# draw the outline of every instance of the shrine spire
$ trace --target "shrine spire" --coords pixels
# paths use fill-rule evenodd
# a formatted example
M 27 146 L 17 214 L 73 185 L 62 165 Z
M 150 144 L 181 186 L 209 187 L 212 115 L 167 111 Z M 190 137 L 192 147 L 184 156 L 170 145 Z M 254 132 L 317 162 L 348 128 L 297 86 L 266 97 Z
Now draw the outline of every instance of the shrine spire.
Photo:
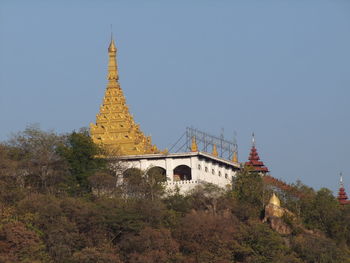
M 349 202 L 344 186 L 343 181 L 343 177 L 341 172 L 340 174 L 340 186 L 337 199 L 338 199 L 339 204 L 342 205 L 349 204 Z
M 113 33 L 111 33 L 111 40 L 108 49 L 109 58 L 108 67 L 108 75 L 107 77 L 110 82 L 117 82 L 119 78 L 118 73 L 116 58 L 117 49 L 113 38 Z
M 266 167 L 262 161 L 260 161 L 260 158 L 256 148 L 255 134 L 253 132 L 252 137 L 252 146 L 248 160 L 249 161 L 245 163 L 246 166 L 250 166 L 253 167 L 254 170 L 253 171 L 260 173 L 264 173 L 264 174 L 269 172 L 268 168 Z

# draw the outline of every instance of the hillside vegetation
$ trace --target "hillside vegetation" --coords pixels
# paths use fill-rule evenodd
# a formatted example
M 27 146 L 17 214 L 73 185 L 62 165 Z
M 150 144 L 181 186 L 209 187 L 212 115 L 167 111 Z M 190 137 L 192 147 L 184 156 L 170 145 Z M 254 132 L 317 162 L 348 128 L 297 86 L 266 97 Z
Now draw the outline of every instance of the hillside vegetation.
M 99 156 L 103 156 L 103 151 L 92 142 L 85 130 L 64 135 L 43 131 L 33 126 L 13 136 L 7 141 L 0 144 L 0 262 L 12 262 L 117 263 L 149 263 L 153 262 L 214 263 L 244 262 L 255 263 L 350 262 L 350 206 L 340 206 L 329 189 L 315 190 L 298 182 L 292 185 L 283 184 L 270 178 L 265 179 L 251 172 L 248 168 L 239 173 L 233 183 L 233 187 L 222 189 L 210 184 L 199 187 L 186 196 L 180 195 L 178 191 L 166 194 L 161 176 L 139 171 L 130 172 L 122 183 L 117 184 L 123 165 L 116 160 L 112 171 L 107 161 Z M 268 223 L 262 223 L 265 207 L 273 191 L 280 197 L 283 207 L 287 208 L 294 216 L 285 216 L 282 220 L 292 231 L 289 235 L 282 235 L 272 229 Z

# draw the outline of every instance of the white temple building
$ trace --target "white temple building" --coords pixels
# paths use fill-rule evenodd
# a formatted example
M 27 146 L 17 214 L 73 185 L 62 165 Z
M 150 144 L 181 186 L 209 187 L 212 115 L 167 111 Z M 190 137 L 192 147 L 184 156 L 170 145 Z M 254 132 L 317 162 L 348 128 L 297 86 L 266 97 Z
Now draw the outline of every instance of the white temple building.
M 223 188 L 231 186 L 233 178 L 240 169 L 240 163 L 234 163 L 225 159 L 203 152 L 196 151 L 198 152 L 175 153 L 165 154 L 151 154 L 127 156 L 121 158 L 125 163 L 126 169 L 139 169 L 143 171 L 148 171 L 151 169 L 157 169 L 163 172 L 166 177 L 166 184 L 168 189 L 175 189 L 176 186 L 179 187 L 181 193 L 185 193 L 192 189 L 197 185 L 205 183 L 211 183 Z

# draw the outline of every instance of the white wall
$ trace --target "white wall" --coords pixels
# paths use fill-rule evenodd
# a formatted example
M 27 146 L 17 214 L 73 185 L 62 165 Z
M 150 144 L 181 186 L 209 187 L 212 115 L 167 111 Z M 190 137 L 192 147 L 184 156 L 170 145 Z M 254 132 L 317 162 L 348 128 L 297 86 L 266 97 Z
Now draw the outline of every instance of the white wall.
M 156 166 L 160 167 L 166 170 L 167 180 L 167 189 L 173 189 L 177 186 L 179 187 L 181 192 L 184 193 L 192 189 L 197 185 L 203 182 L 212 183 L 220 187 L 225 187 L 231 184 L 232 180 L 232 176 L 236 176 L 236 171 L 234 171 L 232 167 L 223 164 L 215 160 L 211 160 L 206 158 L 200 158 L 200 156 L 185 156 L 181 157 L 167 157 L 155 159 L 145 159 L 129 160 L 125 161 L 128 168 L 137 168 L 142 170 L 146 170 Z M 191 167 L 192 180 L 182 181 L 173 181 L 173 170 L 180 165 L 185 165 Z

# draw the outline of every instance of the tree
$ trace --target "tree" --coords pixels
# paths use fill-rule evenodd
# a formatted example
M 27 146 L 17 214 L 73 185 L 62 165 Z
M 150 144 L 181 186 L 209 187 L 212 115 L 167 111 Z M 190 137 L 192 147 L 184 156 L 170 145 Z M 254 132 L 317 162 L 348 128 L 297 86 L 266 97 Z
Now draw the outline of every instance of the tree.
M 50 258 L 45 251 L 45 246 L 43 242 L 40 238 L 38 234 L 33 231 L 28 229 L 23 223 L 16 221 L 4 224 L 0 227 L 0 262 L 50 262 Z
M 243 218 L 247 219 L 251 217 L 259 218 L 259 217 L 264 205 L 263 200 L 264 187 L 263 182 L 261 176 L 257 173 L 251 171 L 249 167 L 245 167 L 244 169 L 237 174 L 233 181 L 233 194 L 237 201 L 237 205 L 236 210 L 238 216 L 243 219 Z
M 70 258 L 72 253 L 80 246 L 84 244 L 84 241 L 80 235 L 75 223 L 69 220 L 64 214 L 61 205 L 61 199 L 52 195 L 44 194 L 31 194 L 18 203 L 17 212 L 18 215 L 23 221 L 34 229 L 43 234 L 43 239 L 46 245 L 47 250 L 50 256 L 57 262 L 67 262 L 68 258 Z
M 342 213 L 338 202 L 329 189 L 321 188 L 311 199 L 307 199 L 308 203 L 303 202 L 303 205 L 301 209 L 301 214 L 304 222 L 308 228 L 321 230 L 322 231 L 332 238 L 339 241 L 345 241 L 346 237 L 344 234 L 346 225 L 344 223 L 342 219 Z
M 160 199 L 163 195 L 165 191 L 164 179 L 164 175 L 162 174 L 160 170 L 151 169 L 147 171 L 143 171 L 136 168 L 129 168 L 124 173 L 123 182 L 123 186 L 124 194 L 130 198 L 134 198 L 147 199 L 154 201 Z
M 103 150 L 97 145 L 93 142 L 87 131 L 83 131 L 79 132 L 74 132 L 68 135 L 66 140 L 64 144 L 61 144 L 57 151 L 67 162 L 69 165 L 69 170 L 71 174 L 69 191 L 72 193 L 79 194 L 87 193 L 91 191 L 91 187 L 88 181 L 88 177 L 94 174 L 95 172 L 107 169 L 107 163 L 106 159 L 102 158 Z
M 57 186 L 64 182 L 67 177 L 67 167 L 65 162 L 57 153 L 58 146 L 64 142 L 64 136 L 60 136 L 52 131 L 45 132 L 38 127 L 40 126 L 32 125 L 27 127 L 24 131 L 13 135 L 7 143 L 10 150 L 9 155 L 12 161 L 17 161 L 16 175 L 16 179 L 19 184 L 24 186 L 25 185 L 38 191 L 52 193 L 55 191 L 57 192 L 59 188 Z
M 152 263 L 156 261 L 160 263 L 175 262 L 179 262 L 180 257 L 179 252 L 179 246 L 177 242 L 173 239 L 169 230 L 163 228 L 159 229 L 155 229 L 150 227 L 146 227 L 138 234 L 130 235 L 125 237 L 120 246 L 126 258 L 128 259 L 127 262 L 134 263 Z
M 240 224 L 237 219 L 228 214 L 215 215 L 204 211 L 193 211 L 185 216 L 181 221 L 175 230 L 174 236 L 180 245 L 180 250 L 186 258 L 186 262 L 202 263 L 217 262 L 225 263 L 234 262 L 234 251 L 242 252 L 244 250 L 239 243 L 239 235 L 236 234 Z
M 333 240 L 325 238 L 326 237 L 312 235 L 308 234 L 303 234 L 305 235 L 300 235 L 292 239 L 292 246 L 293 250 L 297 253 L 302 260 L 307 263 L 312 263 L 316 262 L 321 263 L 341 263 L 350 262 L 350 258 L 348 253 L 345 253 L 338 248 Z
M 104 196 L 109 197 L 113 196 L 117 189 L 118 178 L 110 173 L 109 171 L 97 171 L 92 175 L 88 177 L 88 181 L 92 188 L 94 194 L 98 197 L 102 197 Z
M 182 216 L 188 212 L 190 211 L 191 207 L 190 196 L 188 195 L 184 195 L 180 194 L 180 190 L 177 186 L 174 191 L 168 192 L 167 193 L 163 200 L 168 210 L 172 211 Z
M 294 256 L 290 256 L 288 261 L 283 261 L 280 259 L 291 253 L 281 236 L 276 232 L 270 229 L 268 225 L 258 222 L 250 221 L 246 227 L 243 233 L 243 244 L 251 249 L 251 253 L 249 255 L 250 262 L 263 263 L 268 263 L 273 262 L 277 263 L 288 262 L 294 262 L 289 260 Z
M 97 263 L 95 262 L 102 263 L 122 263 L 116 250 L 114 249 L 103 247 L 91 247 L 89 248 L 85 248 L 80 251 L 74 253 L 72 257 L 72 263 Z
M 6 207 L 14 205 L 23 197 L 25 193 L 23 187 L 23 179 L 19 171 L 20 161 L 15 160 L 11 158 L 11 154 L 12 148 L 4 144 L 0 144 L 0 199 L 1 215 L 3 215 L 6 209 Z
M 253 206 L 262 207 L 263 203 L 263 182 L 260 174 L 251 171 L 249 167 L 245 167 L 244 169 L 237 174 L 233 181 L 233 191 L 236 197 L 240 201 L 247 202 L 253 205 Z
M 196 187 L 196 188 L 192 190 L 189 196 L 189 199 L 193 208 L 197 210 L 206 210 L 214 214 L 216 214 L 220 203 L 224 201 L 224 196 L 225 190 L 213 184 L 207 183 L 206 184 L 200 185 Z
M 166 176 L 159 167 L 154 167 L 152 168 L 147 170 L 143 175 L 146 188 L 146 195 L 149 199 L 153 201 L 156 199 L 160 198 L 164 194 L 165 188 L 164 182 L 166 182 Z

